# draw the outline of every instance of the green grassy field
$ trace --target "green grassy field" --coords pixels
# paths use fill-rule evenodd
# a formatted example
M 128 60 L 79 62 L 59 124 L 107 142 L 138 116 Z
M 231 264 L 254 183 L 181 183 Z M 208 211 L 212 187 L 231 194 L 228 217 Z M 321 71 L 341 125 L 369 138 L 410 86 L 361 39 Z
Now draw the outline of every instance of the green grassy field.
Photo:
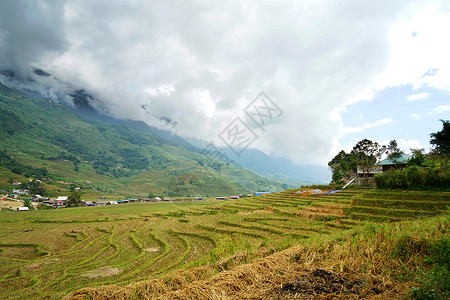
M 76 289 L 88 286 L 123 284 L 160 277 L 174 270 L 209 265 L 213 266 L 217 272 L 230 269 L 239 264 L 249 262 L 295 245 L 348 233 L 371 224 L 404 220 L 424 219 L 437 214 L 448 213 L 447 208 L 450 203 L 450 194 L 442 192 L 385 192 L 367 189 L 344 190 L 340 193 L 302 196 L 292 189 L 276 194 L 225 201 L 185 201 L 154 203 L 140 203 L 98 207 L 74 208 L 19 213 L 13 212 L 0 212 L 0 298 L 5 299 L 21 298 L 26 299 L 59 298 Z

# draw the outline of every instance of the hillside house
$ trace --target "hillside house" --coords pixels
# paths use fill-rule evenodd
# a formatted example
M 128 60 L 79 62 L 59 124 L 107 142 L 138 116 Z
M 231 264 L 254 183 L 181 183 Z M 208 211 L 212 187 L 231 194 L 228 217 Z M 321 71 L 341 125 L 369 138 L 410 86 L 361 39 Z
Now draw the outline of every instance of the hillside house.
M 68 200 L 68 196 L 61 196 L 57 197 L 56 201 L 61 204 L 64 203 L 66 203 Z
M 399 158 L 394 162 L 391 160 L 387 158 L 375 164 L 377 166 L 381 166 L 382 170 L 382 172 L 385 172 L 391 169 L 396 168 L 403 168 L 411 158 L 412 156 L 408 154 L 401 154 Z
M 58 198 L 54 199 L 50 199 L 43 201 L 43 204 L 57 208 L 61 208 L 66 207 L 67 201 L 68 201 L 68 197 L 66 196 L 59 196 Z
M 30 211 L 29 207 L 17 207 L 17 211 L 19 212 L 24 211 Z
M 407 154 L 401 154 L 397 160 L 393 161 L 387 158 L 376 163 L 372 167 L 369 171 L 368 178 L 369 176 L 369 184 L 372 185 L 374 184 L 374 178 L 375 174 L 382 173 L 395 168 L 403 168 L 411 157 L 411 155 Z M 357 170 L 355 177 L 355 184 L 360 185 L 364 184 L 364 174 L 362 168 L 358 165 Z
M 140 197 L 139 202 L 156 202 L 161 201 L 161 199 L 157 197 L 153 197 L 155 198 L 141 198 Z
M 113 205 L 120 204 L 116 201 L 93 201 L 94 206 L 100 206 Z
M 29 190 L 27 189 L 13 189 L 13 193 L 19 195 L 27 195 L 29 194 Z

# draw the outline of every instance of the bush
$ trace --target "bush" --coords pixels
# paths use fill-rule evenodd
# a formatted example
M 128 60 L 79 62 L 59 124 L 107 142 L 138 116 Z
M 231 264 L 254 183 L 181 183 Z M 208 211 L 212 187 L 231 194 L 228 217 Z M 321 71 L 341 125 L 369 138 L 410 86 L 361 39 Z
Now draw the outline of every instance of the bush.
M 411 256 L 420 255 L 427 253 L 428 247 L 428 242 L 425 240 L 419 240 L 415 238 L 408 236 L 404 236 L 399 238 L 394 245 L 392 252 L 393 257 L 398 258 L 404 262 L 409 260 Z
M 38 210 L 42 210 L 57 209 L 54 207 L 48 206 L 44 204 L 40 203 L 42 204 L 38 204 L 37 208 Z
M 375 177 L 376 187 L 382 189 L 399 189 L 422 190 L 450 190 L 450 165 L 445 161 L 427 161 L 421 166 L 409 166 L 403 169 L 392 169 L 384 173 L 376 174 Z
M 419 287 L 413 287 L 411 291 L 411 295 L 413 299 L 450 299 L 450 237 L 443 237 L 443 238 L 434 243 L 430 244 L 428 248 L 430 255 L 426 257 L 425 262 L 432 267 L 419 273 L 418 279 Z

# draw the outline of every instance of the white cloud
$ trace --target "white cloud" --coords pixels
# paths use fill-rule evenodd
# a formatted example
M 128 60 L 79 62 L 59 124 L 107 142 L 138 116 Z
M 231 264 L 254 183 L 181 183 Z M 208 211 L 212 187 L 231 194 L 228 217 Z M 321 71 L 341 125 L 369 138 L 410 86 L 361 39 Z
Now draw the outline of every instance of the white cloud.
M 406 153 L 410 154 L 411 153 L 410 149 L 426 149 L 426 151 L 428 151 L 428 147 L 425 146 L 420 143 L 420 141 L 416 140 L 410 140 L 400 139 L 396 142 L 398 143 L 398 147 Z
M 391 117 L 387 118 L 381 119 L 371 123 L 365 123 L 364 125 L 357 127 L 347 127 L 342 128 L 342 133 L 349 133 L 362 132 L 368 129 L 380 126 L 387 125 L 393 122 L 393 119 Z
M 450 41 L 444 37 L 450 36 L 450 8 L 445 1 L 428 1 L 420 4 L 416 4 L 409 6 L 392 26 L 390 32 L 390 50 L 389 61 L 384 72 L 379 73 L 376 77 L 376 89 L 387 87 L 397 86 L 405 84 L 412 84 L 417 88 L 425 86 L 446 90 L 450 90 L 450 61 L 448 57 L 450 50 Z M 434 73 L 425 76 L 429 71 L 435 69 Z
M 407 97 L 406 98 L 407 101 L 414 101 L 426 99 L 431 95 L 428 93 L 415 93 L 417 94 L 412 94 Z
M 433 111 L 427 112 L 427 116 L 428 115 L 442 114 L 444 112 L 450 111 L 450 105 L 440 105 L 436 107 L 432 110 Z
M 421 119 L 423 117 L 420 115 L 415 113 L 411 113 L 413 114 L 410 114 L 410 117 L 417 120 Z
M 392 123 L 392 118 L 387 118 L 353 128 L 345 128 L 341 114 L 351 103 L 372 99 L 377 92 L 387 87 L 409 84 L 446 89 L 450 88 L 450 39 L 450 13 L 445 1 L 352 1 L 338 2 L 328 1 L 218 2 L 164 2 L 139 1 L 128 2 L 100 1 L 58 1 L 55 11 L 44 8 L 46 1 L 36 1 L 39 5 L 29 8 L 13 1 L 0 2 L 0 71 L 12 68 L 34 80 L 29 82 L 6 82 L 21 87 L 26 84 L 52 98 L 61 100 L 75 89 L 83 88 L 102 101 L 101 105 L 116 117 L 143 120 L 151 125 L 162 127 L 161 117 L 166 117 L 177 123 L 176 130 L 181 135 L 213 140 L 235 116 L 244 117 L 243 109 L 261 91 L 265 91 L 285 113 L 280 119 L 274 119 L 264 132 L 256 128 L 261 137 L 253 145 L 269 153 L 289 158 L 298 163 L 325 163 L 342 135 Z M 31 65 L 40 67 L 58 78 L 42 78 L 32 73 Z M 423 76 L 429 69 L 439 69 L 434 75 Z M 30 16 L 25 23 L 20 16 Z

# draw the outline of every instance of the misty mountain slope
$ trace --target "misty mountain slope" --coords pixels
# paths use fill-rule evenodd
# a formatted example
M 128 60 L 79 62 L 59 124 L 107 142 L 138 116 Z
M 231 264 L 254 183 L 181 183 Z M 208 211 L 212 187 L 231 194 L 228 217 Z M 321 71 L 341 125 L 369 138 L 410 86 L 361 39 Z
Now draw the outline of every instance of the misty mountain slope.
M 165 140 L 165 143 L 194 152 L 200 153 L 202 149 L 196 147 L 183 138 L 174 134 L 167 130 L 158 129 L 158 128 L 150 126 L 142 121 L 138 121 L 126 119 L 127 120 L 118 119 L 99 113 L 94 110 L 87 111 L 77 107 L 77 108 L 72 109 L 73 112 L 85 121 L 90 123 L 94 120 L 99 121 L 104 123 L 120 125 L 124 126 L 135 131 L 153 134 Z
M 75 114 L 65 106 L 45 99 L 34 99 L 0 84 L 0 112 L 2 117 L 0 121 L 0 150 L 4 150 L 22 163 L 38 168 L 45 167 L 54 178 L 79 183 L 90 181 L 93 187 L 103 190 L 132 194 L 146 194 L 150 192 L 172 196 L 181 196 L 198 194 L 225 195 L 249 192 L 260 190 L 280 190 L 280 184 L 261 177 L 254 173 L 236 167 L 229 163 L 218 161 L 212 161 L 207 157 L 188 149 L 198 149 L 185 143 L 167 140 L 146 129 L 137 131 L 123 125 L 104 122 L 100 119 L 86 119 Z
M 299 165 L 295 164 L 289 160 L 284 158 L 270 156 L 263 152 L 255 149 L 247 149 L 242 152 L 240 157 L 233 153 L 230 149 L 225 147 L 221 149 L 227 156 L 231 160 L 235 162 L 237 166 L 242 167 L 277 180 L 285 182 L 295 186 L 302 185 L 330 183 L 330 171 L 326 167 L 310 165 Z
M 315 165 L 299 165 L 294 163 L 288 159 L 268 155 L 262 151 L 255 149 L 246 149 L 237 156 L 229 147 L 223 147 L 219 149 L 226 155 L 228 161 L 240 168 L 244 168 L 278 181 L 280 181 L 293 187 L 297 187 L 301 185 L 320 184 L 329 183 L 331 180 L 331 176 L 330 171 L 327 167 Z M 194 138 L 188 138 L 189 143 L 199 148 L 204 148 L 209 142 Z

